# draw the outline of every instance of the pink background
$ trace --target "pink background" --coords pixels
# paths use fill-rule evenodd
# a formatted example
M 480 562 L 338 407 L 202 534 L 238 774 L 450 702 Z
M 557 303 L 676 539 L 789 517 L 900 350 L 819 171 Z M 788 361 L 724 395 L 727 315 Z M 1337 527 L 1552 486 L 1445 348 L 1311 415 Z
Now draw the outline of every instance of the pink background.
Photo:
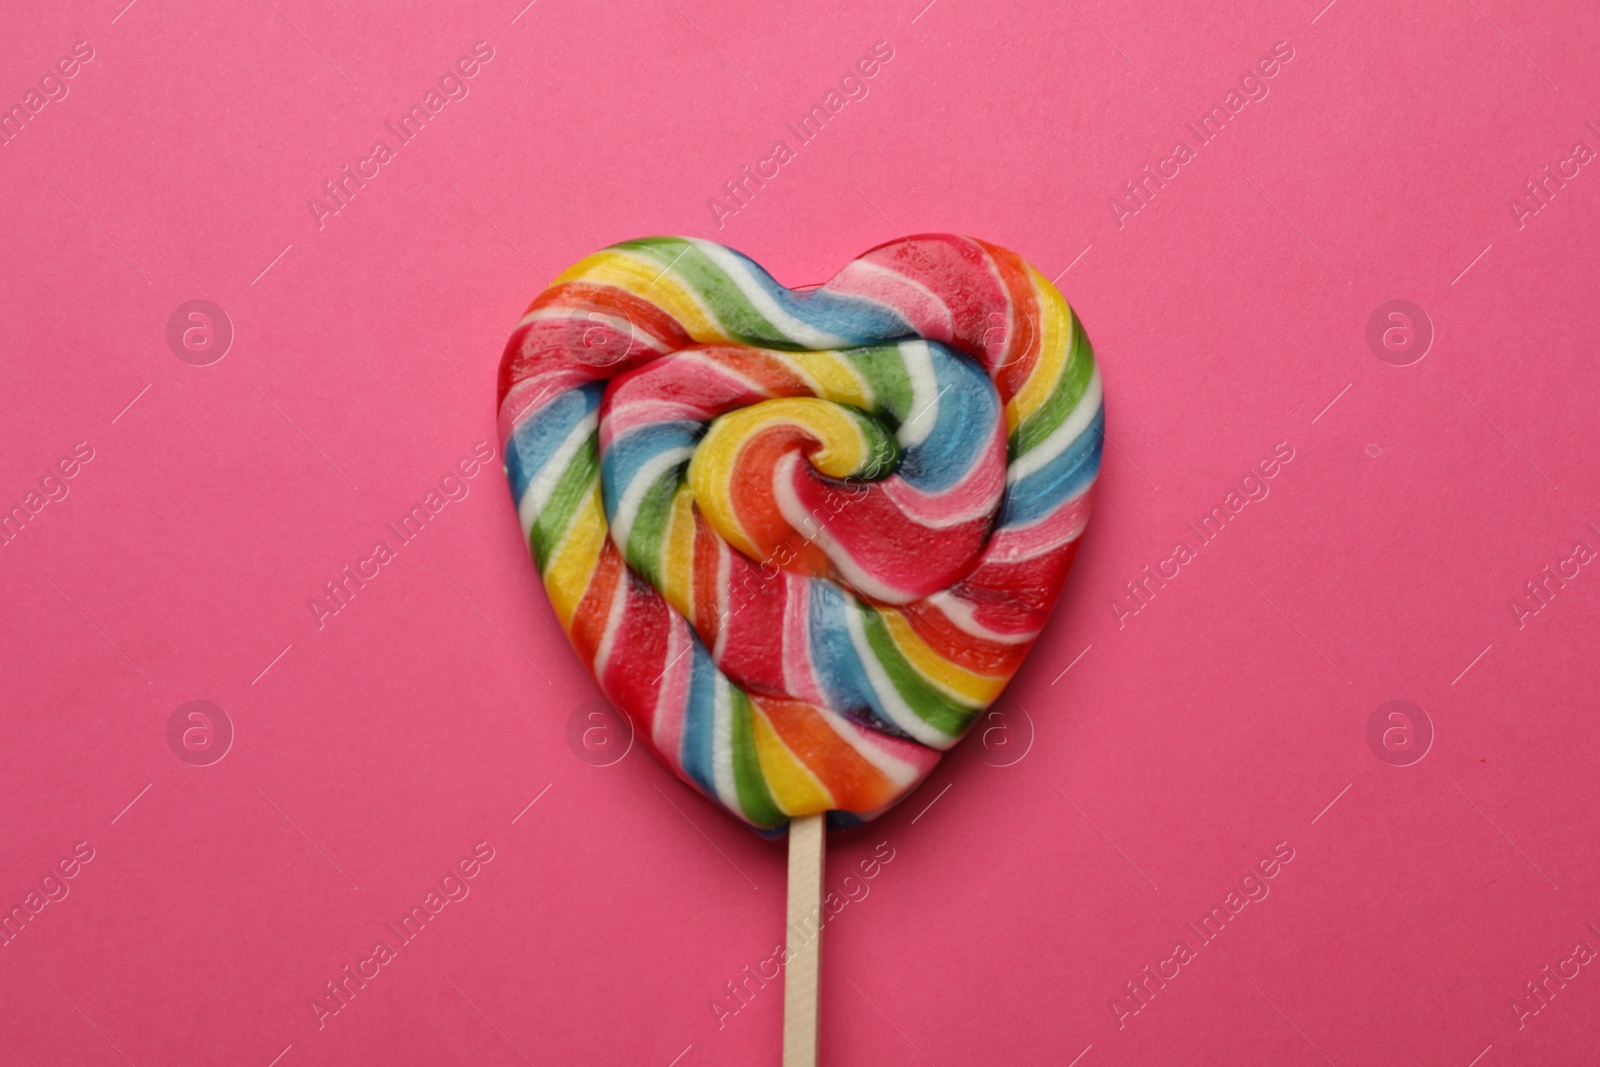
M 1595 420 L 1600 173 L 1586 165 L 1520 226 L 1510 200 L 1581 140 L 1600 150 L 1600 16 L 1591 4 L 1461 0 L 1111 3 L 735 5 L 703 0 L 365 5 L 308 0 L 72 0 L 0 16 L 0 104 L 17 103 L 81 39 L 95 55 L 1 152 L 0 506 L 15 507 L 80 440 L 94 456 L 0 553 L 0 903 L 9 911 L 81 840 L 95 855 L 0 953 L 0 1059 L 9 1064 L 774 1064 L 783 996 L 774 982 L 719 1019 L 710 1002 L 782 937 L 784 852 L 718 814 L 636 748 L 611 767 L 586 764 L 568 744 L 569 718 L 595 696 L 539 591 L 498 472 L 485 471 L 321 630 L 306 605 L 494 428 L 493 379 L 504 335 L 547 277 L 608 242 L 657 232 L 713 236 L 750 254 L 790 285 L 813 283 L 896 232 L 957 230 L 1013 247 L 1055 278 L 1086 322 L 1105 371 L 1110 436 L 1094 522 L 1057 615 L 999 710 L 899 811 L 830 845 L 830 885 L 885 841 L 895 856 L 825 935 L 822 1055 L 827 1064 L 1559 1064 L 1585 1062 L 1600 1037 L 1600 967 L 1586 966 L 1519 1020 L 1512 1000 L 1583 941 L 1600 950 L 1600 822 L 1593 801 L 1600 567 L 1585 566 L 1520 626 L 1510 598 L 1600 534 Z M 827 130 L 719 230 L 706 203 L 882 39 L 895 54 Z M 321 1027 L 308 1003 L 481 840 L 495 851 L 469 888 Z M 306 204 L 482 40 L 494 58 L 321 229 Z M 1121 626 L 1110 604 L 1280 441 L 1295 457 L 1211 544 Z M 1177 142 L 1280 40 L 1294 56 L 1218 137 L 1121 225 L 1108 201 Z M 221 705 L 237 734 L 223 761 L 190 767 L 167 746 L 168 717 L 191 698 Z M 1397 297 L 1423 307 L 1436 336 L 1420 363 L 1392 367 L 1368 349 L 1368 315 Z M 193 367 L 168 349 L 167 317 L 192 298 L 222 306 L 236 335 L 221 361 Z M 1437 736 L 1421 762 L 1394 767 L 1367 744 L 1368 718 L 1391 698 L 1422 707 Z M 1210 945 L 1188 930 L 1281 841 L 1295 857 Z M 1110 1002 L 1182 938 L 1196 955 L 1135 1014 Z

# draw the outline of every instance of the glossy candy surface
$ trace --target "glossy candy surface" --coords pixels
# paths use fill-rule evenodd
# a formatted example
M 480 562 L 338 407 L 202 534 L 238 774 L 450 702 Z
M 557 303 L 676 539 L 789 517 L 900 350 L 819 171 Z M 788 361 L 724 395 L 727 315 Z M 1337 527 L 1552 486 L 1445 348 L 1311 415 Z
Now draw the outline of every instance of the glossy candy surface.
M 582 661 L 659 757 L 686 781 L 759 830 L 778 829 L 793 815 L 830 811 L 836 823 L 871 818 L 910 792 L 1004 688 L 1050 615 L 1088 518 L 1103 436 L 1100 379 L 1086 335 L 1055 287 L 1013 252 L 964 237 L 926 234 L 876 247 L 811 292 L 787 291 L 748 258 L 710 241 L 660 237 L 622 243 L 583 259 L 538 296 L 512 333 L 499 371 L 500 433 L 520 521 L 554 609 Z

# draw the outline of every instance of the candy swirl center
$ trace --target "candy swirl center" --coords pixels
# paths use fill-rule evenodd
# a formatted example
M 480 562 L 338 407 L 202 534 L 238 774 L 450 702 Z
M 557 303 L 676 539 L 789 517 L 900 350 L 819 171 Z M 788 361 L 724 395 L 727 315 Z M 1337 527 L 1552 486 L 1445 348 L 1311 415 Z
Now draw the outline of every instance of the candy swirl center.
M 987 376 L 969 360 L 942 344 L 917 340 L 883 346 L 801 353 L 709 346 L 685 349 L 621 376 L 612 383 L 601 409 L 602 483 L 611 538 L 631 566 L 674 601 L 670 582 L 673 517 L 700 515 L 716 535 L 770 577 L 773 568 L 798 576 L 831 580 L 867 602 L 905 605 L 948 587 L 975 568 L 1002 499 L 1005 481 L 1005 438 L 998 397 Z

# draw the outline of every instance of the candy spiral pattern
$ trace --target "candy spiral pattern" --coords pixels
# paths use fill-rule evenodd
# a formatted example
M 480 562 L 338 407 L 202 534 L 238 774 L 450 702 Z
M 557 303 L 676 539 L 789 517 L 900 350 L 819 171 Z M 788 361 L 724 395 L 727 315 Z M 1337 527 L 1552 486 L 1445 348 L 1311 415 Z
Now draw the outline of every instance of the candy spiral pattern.
M 510 336 L 499 373 L 500 433 L 519 520 L 557 616 L 583 663 L 668 768 L 756 829 L 776 831 L 792 816 L 826 811 L 837 825 L 874 817 L 911 791 L 999 695 L 1048 619 L 1088 519 L 1103 437 L 1101 381 L 1086 334 L 1058 290 L 1014 252 L 968 238 L 925 234 L 876 247 L 814 291 L 788 291 L 744 255 L 706 240 L 663 237 L 624 242 L 577 262 L 536 298 Z

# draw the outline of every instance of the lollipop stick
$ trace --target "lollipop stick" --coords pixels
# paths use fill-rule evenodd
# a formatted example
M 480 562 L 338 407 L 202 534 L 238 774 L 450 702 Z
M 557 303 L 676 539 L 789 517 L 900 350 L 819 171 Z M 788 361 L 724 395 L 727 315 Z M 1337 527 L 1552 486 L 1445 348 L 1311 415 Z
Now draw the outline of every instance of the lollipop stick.
M 799 816 L 790 821 L 789 840 L 787 925 L 788 958 L 785 977 L 784 1042 L 783 1067 L 812 1067 L 816 1064 L 819 967 L 825 827 L 825 814 Z

